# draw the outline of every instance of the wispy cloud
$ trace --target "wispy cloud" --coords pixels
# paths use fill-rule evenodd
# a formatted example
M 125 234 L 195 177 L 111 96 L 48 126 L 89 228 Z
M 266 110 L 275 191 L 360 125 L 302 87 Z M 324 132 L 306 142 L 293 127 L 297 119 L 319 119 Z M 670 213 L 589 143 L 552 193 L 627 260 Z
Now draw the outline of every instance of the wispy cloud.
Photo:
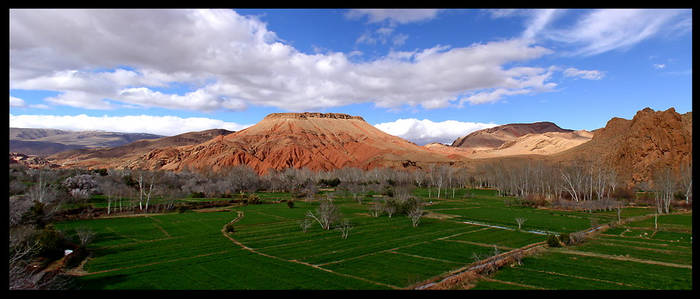
M 600 71 L 596 70 L 581 70 L 576 68 L 570 67 L 572 68 L 567 68 L 563 73 L 565 77 L 576 77 L 584 79 L 593 80 L 599 80 L 603 78 L 604 77 L 604 73 Z
M 653 67 L 656 69 L 663 69 L 667 66 L 664 64 L 653 64 Z
M 430 20 L 436 17 L 439 11 L 438 9 L 352 9 L 346 13 L 346 17 L 353 19 L 359 19 L 367 17 L 369 23 L 376 23 L 386 21 L 396 24 L 396 23 L 401 24 Z
M 533 34 L 526 34 L 538 39 L 558 42 L 570 48 L 563 53 L 574 56 L 591 56 L 615 50 L 626 50 L 643 41 L 662 34 L 684 29 L 688 19 L 692 17 L 690 10 L 661 9 L 601 9 L 587 12 L 577 19 L 574 24 L 564 28 L 555 28 L 545 25 L 551 22 L 534 22 L 527 28 L 526 33 L 532 30 Z M 544 20 L 548 20 L 549 11 L 541 11 L 536 14 Z

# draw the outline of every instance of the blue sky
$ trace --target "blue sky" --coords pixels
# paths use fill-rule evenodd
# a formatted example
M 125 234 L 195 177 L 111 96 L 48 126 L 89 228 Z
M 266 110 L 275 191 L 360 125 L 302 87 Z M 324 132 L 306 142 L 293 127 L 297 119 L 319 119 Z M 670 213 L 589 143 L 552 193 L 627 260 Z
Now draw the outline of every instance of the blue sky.
M 479 10 L 347 10 L 343 9 L 141 10 L 61 10 L 10 10 L 10 126 L 141 132 L 169 135 L 217 127 L 238 130 L 258 122 L 268 113 L 308 111 L 335 112 L 362 116 L 366 121 L 389 133 L 423 144 L 430 142 L 448 143 L 475 130 L 506 123 L 551 121 L 564 128 L 592 130 L 602 127 L 612 117 L 630 118 L 645 106 L 659 111 L 673 107 L 681 114 L 692 110 L 692 14 L 690 10 Z

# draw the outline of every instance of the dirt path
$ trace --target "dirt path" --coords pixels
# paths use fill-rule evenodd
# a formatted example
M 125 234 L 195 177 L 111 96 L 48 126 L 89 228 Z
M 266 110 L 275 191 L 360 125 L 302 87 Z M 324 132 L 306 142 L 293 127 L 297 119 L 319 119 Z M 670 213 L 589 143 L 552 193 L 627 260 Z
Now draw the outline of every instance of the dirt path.
M 656 261 L 646 260 L 629 257 L 611 255 L 596 253 L 579 251 L 566 249 L 562 249 L 562 250 L 557 251 L 562 253 L 569 254 L 602 258 L 614 260 L 627 261 L 649 264 L 659 265 L 671 267 L 681 268 L 692 269 L 692 265 L 687 265 L 671 263 Z

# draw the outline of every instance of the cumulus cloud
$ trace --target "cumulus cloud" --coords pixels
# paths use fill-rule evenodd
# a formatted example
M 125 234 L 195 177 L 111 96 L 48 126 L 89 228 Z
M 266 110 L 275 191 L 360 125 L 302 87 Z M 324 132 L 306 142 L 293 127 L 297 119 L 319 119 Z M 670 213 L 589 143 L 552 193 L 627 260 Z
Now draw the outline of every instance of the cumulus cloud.
M 375 127 L 389 134 L 403 138 L 413 142 L 419 145 L 423 145 L 435 142 L 446 144 L 450 144 L 456 139 L 475 131 L 496 126 L 498 124 L 488 123 L 464 122 L 452 120 L 448 120 L 440 122 L 434 122 L 428 119 L 419 120 L 411 118 L 409 119 L 401 119 L 391 122 L 376 124 Z
M 572 67 L 564 70 L 563 74 L 567 77 L 576 77 L 591 80 L 599 80 L 603 78 L 604 74 L 603 72 L 596 70 L 580 70 Z
M 525 67 L 510 67 L 550 54 L 551 50 L 521 39 L 494 41 L 456 48 L 444 45 L 409 52 L 393 53 L 370 61 L 354 62 L 349 59 L 359 54 L 331 52 L 307 54 L 299 51 L 279 38 L 257 18 L 242 16 L 231 10 L 192 10 L 178 9 L 156 10 L 14 10 L 10 10 L 10 89 L 55 90 L 59 95 L 44 99 L 47 103 L 90 109 L 113 109 L 123 107 L 158 107 L 196 111 L 243 110 L 250 106 L 268 106 L 290 111 L 307 111 L 370 102 L 379 107 L 394 108 L 406 105 L 431 109 L 458 105 L 462 98 L 479 93 L 503 90 L 500 94 L 538 92 L 552 87 L 547 68 Z M 393 20 L 399 23 L 427 19 L 436 14 L 434 10 L 418 11 L 377 11 L 361 12 L 372 20 Z M 382 27 L 376 35 L 393 35 L 386 41 L 398 45 L 404 43 L 407 37 L 395 33 L 391 27 Z M 188 86 L 187 91 L 174 91 L 171 86 Z M 163 34 L 163 28 L 168 28 L 168 34 Z
M 47 128 L 76 131 L 91 130 L 96 130 L 112 132 L 141 133 L 147 133 L 170 136 L 195 131 L 199 131 L 211 129 L 225 129 L 233 131 L 241 130 L 252 125 L 241 124 L 214 119 L 196 117 L 184 118 L 173 116 L 157 116 L 141 115 L 119 116 L 88 116 L 84 114 L 59 116 L 55 115 L 16 115 L 10 114 L 10 127 L 31 128 Z

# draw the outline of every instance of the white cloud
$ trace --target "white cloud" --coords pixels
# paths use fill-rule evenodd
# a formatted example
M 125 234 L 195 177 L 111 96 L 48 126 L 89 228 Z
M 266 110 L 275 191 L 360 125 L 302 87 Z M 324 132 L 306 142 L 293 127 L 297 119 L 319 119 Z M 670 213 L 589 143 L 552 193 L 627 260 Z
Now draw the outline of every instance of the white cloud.
M 541 39 L 555 41 L 571 48 L 566 51 L 566 55 L 576 55 L 589 56 L 615 50 L 625 50 L 645 40 L 661 34 L 669 34 L 676 31 L 687 31 L 687 25 L 692 17 L 691 10 L 661 9 L 599 9 L 583 14 L 574 24 L 567 28 L 556 28 L 546 27 L 550 23 L 546 16 L 546 11 L 539 11 L 538 16 L 542 16 L 541 22 L 532 22 L 525 34 Z
M 9 98 L 9 103 L 10 107 L 23 107 L 25 106 L 25 102 L 23 99 L 11 96 Z
M 390 22 L 403 24 L 427 20 L 435 18 L 439 10 L 435 9 L 352 9 L 345 15 L 349 18 L 356 19 L 367 17 L 369 23 L 375 23 L 387 20 Z
M 577 77 L 590 80 L 599 80 L 603 78 L 604 74 L 603 72 L 596 70 L 580 70 L 572 67 L 565 70 L 564 71 L 564 76 L 569 77 Z
M 663 69 L 667 66 L 664 64 L 653 64 L 653 67 L 657 69 Z
M 113 132 L 142 133 L 147 133 L 170 136 L 188 132 L 212 129 L 225 129 L 233 131 L 241 130 L 252 125 L 244 125 L 215 119 L 195 117 L 185 118 L 173 116 L 156 116 L 142 115 L 120 116 L 104 116 L 98 117 L 84 115 L 86 114 L 61 116 L 53 115 L 16 115 L 10 114 L 10 127 L 33 128 L 47 128 L 76 131 L 91 130 L 97 130 Z
M 57 91 L 58 95 L 45 99 L 48 103 L 88 109 L 113 109 L 121 107 L 157 107 L 198 111 L 243 110 L 250 106 L 269 106 L 289 111 L 308 111 L 360 103 L 372 102 L 379 107 L 394 108 L 406 105 L 429 109 L 456 105 L 461 96 L 501 89 L 522 93 L 542 91 L 552 86 L 547 68 L 505 67 L 522 63 L 553 53 L 549 49 L 518 39 L 480 43 L 458 49 L 443 45 L 385 56 L 374 60 L 355 63 L 351 60 L 358 52 L 348 54 L 333 52 L 306 54 L 283 42 L 257 18 L 242 16 L 231 10 L 191 10 L 177 9 L 155 10 L 14 10 L 10 10 L 10 89 L 36 89 Z M 398 23 L 434 17 L 435 11 L 400 11 L 366 12 L 373 19 L 391 19 Z M 400 46 L 408 38 L 397 33 L 390 27 L 382 27 L 374 36 L 393 36 L 386 40 Z M 170 86 L 189 86 L 188 90 L 174 89 Z M 163 34 L 163 28 L 168 28 L 168 34 Z
M 446 144 L 450 144 L 456 139 L 475 131 L 496 126 L 498 124 L 488 123 L 464 122 L 452 120 L 448 120 L 440 122 L 436 122 L 426 119 L 420 120 L 411 118 L 409 119 L 401 119 L 391 122 L 376 124 L 375 127 L 389 134 L 403 138 L 413 142 L 419 145 L 423 145 L 435 142 Z

